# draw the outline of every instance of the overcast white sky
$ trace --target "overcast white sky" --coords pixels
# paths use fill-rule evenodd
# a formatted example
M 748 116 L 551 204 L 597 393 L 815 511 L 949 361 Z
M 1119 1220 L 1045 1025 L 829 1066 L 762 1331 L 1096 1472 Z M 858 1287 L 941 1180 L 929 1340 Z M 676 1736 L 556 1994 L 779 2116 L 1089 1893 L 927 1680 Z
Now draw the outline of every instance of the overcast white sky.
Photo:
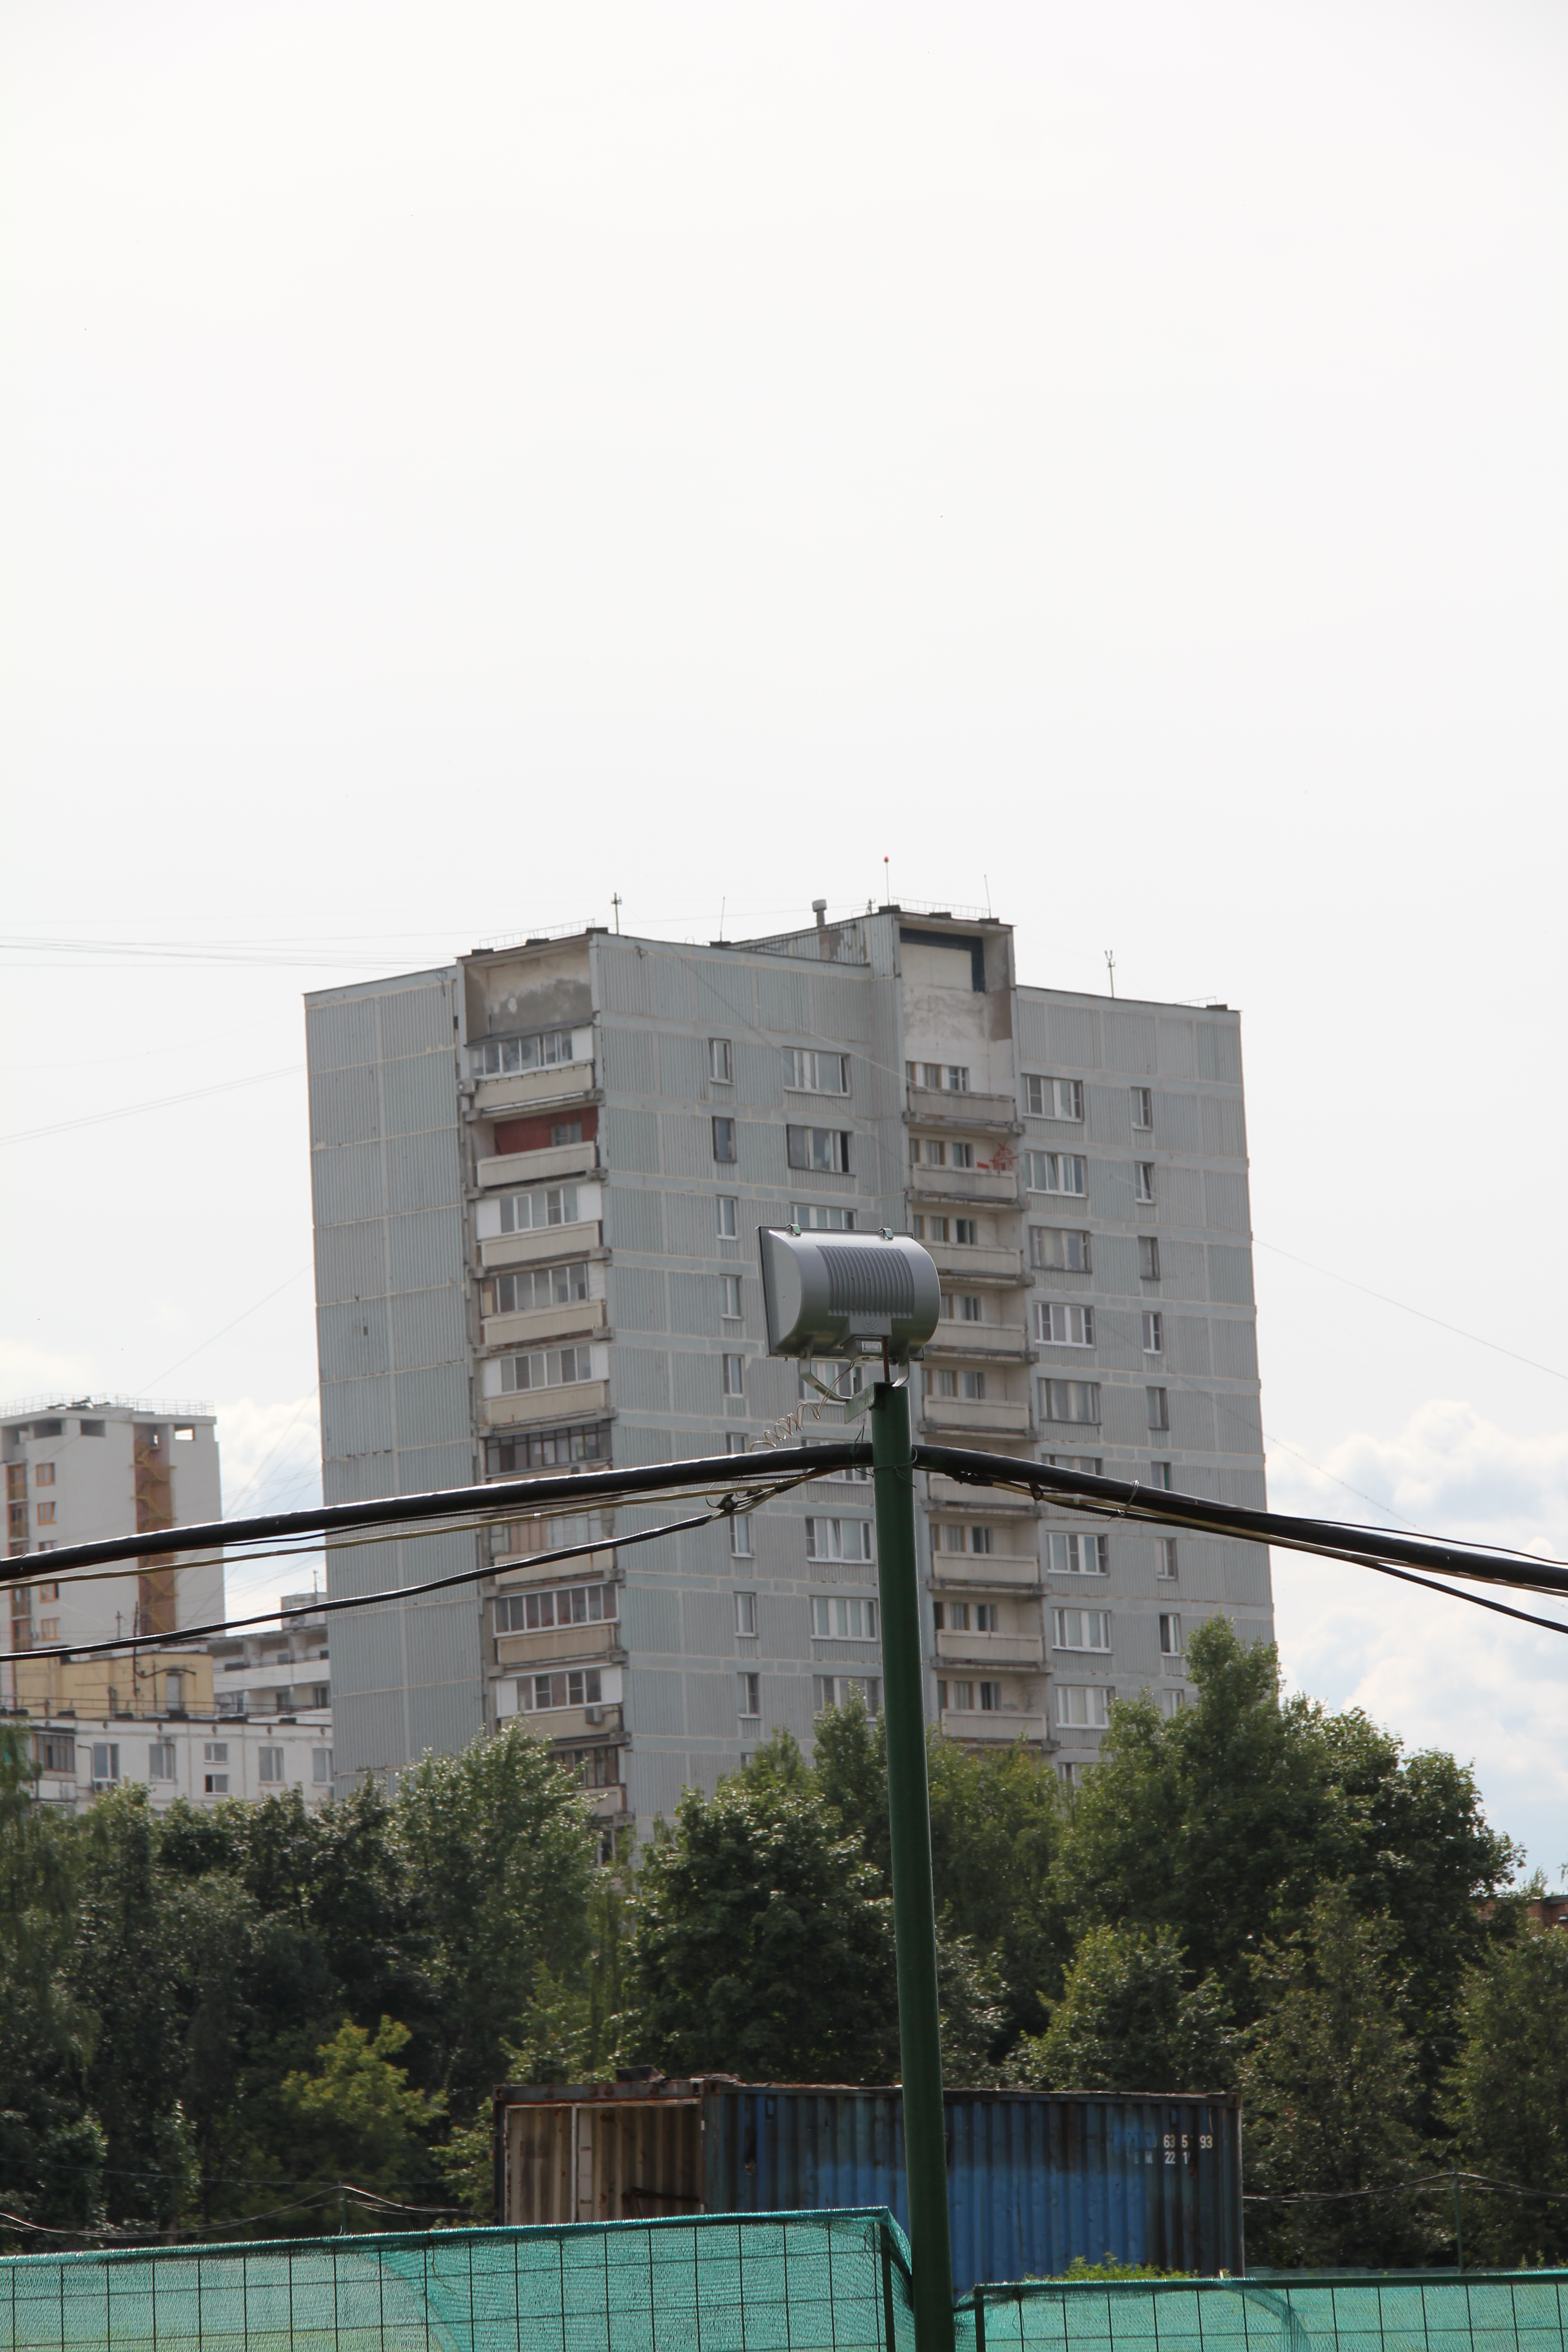
M 1273 1498 L 1568 1554 L 1568 1252 L 1558 1246 L 1568 1153 L 1561 1048 L 1568 415 L 1568 19 L 1547 0 L 1110 0 L 1102 6 L 573 6 L 0 0 L 0 475 L 5 1135 L 4 1396 L 65 1385 L 217 1400 L 230 1509 L 317 1491 L 300 992 L 623 906 L 627 928 L 702 940 L 884 894 L 994 904 L 1033 982 L 1127 992 L 1242 1007 Z M 1275 1560 L 1282 1648 L 1298 1684 L 1477 1760 L 1491 1811 L 1553 1876 L 1568 1858 L 1567 1643 L 1367 1576 Z

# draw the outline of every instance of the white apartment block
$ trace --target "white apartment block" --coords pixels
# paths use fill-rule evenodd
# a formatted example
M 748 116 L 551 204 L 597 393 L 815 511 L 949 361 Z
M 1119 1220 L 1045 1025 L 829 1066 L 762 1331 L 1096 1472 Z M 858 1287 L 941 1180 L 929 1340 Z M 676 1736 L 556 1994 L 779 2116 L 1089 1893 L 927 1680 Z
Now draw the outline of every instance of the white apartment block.
M 221 1515 L 219 1453 L 211 1409 L 121 1398 L 30 1399 L 20 1402 L 0 1412 L 0 1443 L 6 1492 L 8 1563 L 27 1559 L 30 1579 L 39 1575 L 39 1556 L 74 1544 L 145 1532 L 150 1538 L 147 1556 L 100 1578 L 10 1584 L 9 1650 L 136 1636 L 163 1640 L 224 1617 L 225 1579 L 222 1551 L 174 1558 L 158 1555 L 154 1538 L 161 1528 L 217 1520 Z
M 31 1733 L 39 1800 L 71 1811 L 116 1788 L 137 1782 L 145 1785 L 153 1811 L 163 1812 L 179 1798 L 206 1810 L 230 1799 L 258 1800 L 296 1789 L 311 1810 L 328 1801 L 333 1790 L 330 1715 L 276 1723 L 228 1722 L 168 1717 L 162 1720 L 53 1711 L 33 1719 Z
M 854 921 L 705 949 L 590 931 L 473 952 L 447 968 L 311 994 L 307 1003 L 325 1493 L 331 1502 L 606 1464 L 643 1464 L 746 1449 L 813 1397 L 795 1366 L 766 1357 L 756 1234 L 766 1224 L 911 1231 L 942 1274 L 942 1325 L 917 1370 L 916 1438 L 1065 1464 L 1238 1503 L 1264 1502 L 1238 1017 L 1229 1009 L 1108 1000 L 1020 984 L 1005 923 L 887 907 Z M 870 1482 L 850 1475 L 765 1507 L 747 1521 L 551 1568 L 551 1549 L 679 1515 L 658 1505 L 330 1550 L 330 1589 L 349 1597 L 479 1566 L 481 1583 L 337 1621 L 333 1675 L 338 1786 L 523 1716 L 580 1770 L 606 1816 L 668 1813 L 685 1785 L 707 1786 L 781 1724 L 809 1744 L 816 1711 L 857 1685 L 879 1703 L 880 1663 Z M 968 1743 L 1026 1741 L 1070 1778 L 1093 1760 L 1112 1700 L 1148 1688 L 1168 1712 L 1185 1697 L 1184 1643 L 1198 1622 L 1223 1609 L 1247 1639 L 1272 1636 L 1268 1555 L 1260 1547 L 1135 1530 L 934 1476 L 921 1478 L 930 1712 Z

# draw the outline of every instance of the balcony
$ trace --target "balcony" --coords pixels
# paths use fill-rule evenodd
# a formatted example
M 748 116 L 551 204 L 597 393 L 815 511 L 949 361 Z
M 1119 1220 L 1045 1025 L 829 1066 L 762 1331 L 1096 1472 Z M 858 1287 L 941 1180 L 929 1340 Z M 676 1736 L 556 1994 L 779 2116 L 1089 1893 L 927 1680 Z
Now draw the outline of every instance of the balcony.
M 961 1130 L 971 1129 L 986 1132 L 1021 1133 L 1023 1129 L 1015 1099 L 1005 1095 L 948 1092 L 912 1085 L 906 1087 L 909 1122 Z
M 602 1738 L 607 1733 L 618 1733 L 622 1727 L 622 1709 L 619 1703 L 607 1701 L 589 1706 L 558 1708 L 541 1713 L 499 1713 L 498 1721 L 503 1727 L 515 1721 L 535 1736 L 556 1744 L 584 1741 L 590 1738 Z
M 551 1665 L 624 1664 L 626 1654 L 619 1644 L 620 1628 L 617 1622 L 565 1625 L 550 1629 L 496 1634 L 497 1660 L 503 1670 L 511 1674 Z M 586 1562 L 580 1558 L 570 1564 L 573 1573 L 580 1573 Z
M 934 1438 L 948 1437 L 962 1441 L 983 1442 L 993 1438 L 1029 1438 L 1032 1434 L 1029 1403 L 999 1399 L 977 1401 L 928 1395 L 921 1403 L 921 1428 Z
M 970 1517 L 987 1517 L 996 1514 L 1037 1520 L 1041 1515 L 1041 1507 L 1026 1496 L 972 1485 L 934 1473 L 927 1474 L 927 1506 L 935 1510 L 962 1512 Z M 1021 1469 L 1029 1465 L 1033 1458 L 1028 1455 L 1018 1456 Z
M 1053 1749 L 1057 1743 L 1048 1738 L 1044 1712 L 960 1710 L 949 1707 L 941 1711 L 941 1727 L 948 1736 L 970 1747 L 1002 1747 L 1015 1745 L 1020 1738 L 1044 1750 Z
M 1018 1599 L 1040 1599 L 1046 1590 L 1039 1580 L 1039 1565 L 1036 1557 L 992 1554 L 975 1557 L 971 1572 L 967 1559 L 961 1563 L 959 1555 L 942 1555 L 942 1572 L 933 1572 L 928 1583 L 933 1596 L 963 1600 L 997 1593 Z
M 939 1670 L 947 1668 L 970 1670 L 986 1676 L 1006 1673 L 1028 1675 L 1043 1673 L 1045 1658 L 1043 1638 L 1015 1633 L 984 1633 L 942 1631 L 936 1635 L 936 1664 Z
M 1008 1360 L 1022 1363 L 1032 1360 L 1031 1343 L 1025 1327 L 972 1322 L 954 1318 L 943 1318 L 923 1350 L 926 1359 L 948 1359 L 975 1361 Z
M 597 1168 L 596 1142 L 585 1139 L 583 1143 L 552 1147 L 479 1160 L 476 1173 L 480 1189 L 490 1189 L 516 1183 L 592 1175 Z
M 1024 1270 L 1021 1250 L 986 1245 L 964 1245 L 932 1243 L 926 1245 L 941 1275 L 973 1283 L 1026 1286 L 1031 1278 Z M 931 1171 L 933 1176 L 942 1171 Z
M 481 1342 L 484 1347 L 519 1347 L 590 1334 L 602 1335 L 606 1328 L 605 1300 L 589 1297 L 544 1307 L 491 1317 L 481 1322 Z
M 1016 1170 L 1003 1171 L 975 1169 L 933 1168 L 922 1165 L 910 1169 L 910 1196 L 916 1203 L 932 1202 L 961 1205 L 1016 1204 L 1020 1197 Z
M 594 1065 L 589 1061 L 539 1068 L 501 1077 L 481 1079 L 475 1085 L 473 1107 L 476 1115 L 489 1116 L 527 1106 L 552 1106 L 591 1099 L 595 1090 Z
M 588 1252 L 597 1252 L 600 1246 L 600 1227 L 597 1222 L 581 1221 L 571 1223 L 532 1229 L 527 1232 L 487 1239 L 479 1244 L 479 1265 L 486 1272 L 581 1255 Z
M 605 1381 L 580 1381 L 554 1387 L 484 1397 L 480 1400 L 485 1427 L 492 1431 L 528 1423 L 554 1422 L 567 1423 L 606 1412 L 609 1408 L 609 1382 Z

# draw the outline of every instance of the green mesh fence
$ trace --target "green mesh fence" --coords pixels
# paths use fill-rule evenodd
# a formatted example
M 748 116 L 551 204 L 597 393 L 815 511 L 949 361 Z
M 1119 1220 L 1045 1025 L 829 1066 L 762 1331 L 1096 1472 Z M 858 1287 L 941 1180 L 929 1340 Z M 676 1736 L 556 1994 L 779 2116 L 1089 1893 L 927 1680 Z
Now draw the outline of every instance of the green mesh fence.
M 0 2343 L 18 2352 L 174 2352 L 187 2346 L 209 2352 L 913 2352 L 906 2242 L 892 2218 L 882 2210 L 659 2221 L 17 2257 L 0 2263 Z
M 960 2319 L 973 2329 L 974 2352 L 1568 2352 L 1568 2272 L 1415 2273 L 1310 2280 L 1215 2280 L 1187 2283 L 1057 2284 L 979 2289 L 961 2305 Z

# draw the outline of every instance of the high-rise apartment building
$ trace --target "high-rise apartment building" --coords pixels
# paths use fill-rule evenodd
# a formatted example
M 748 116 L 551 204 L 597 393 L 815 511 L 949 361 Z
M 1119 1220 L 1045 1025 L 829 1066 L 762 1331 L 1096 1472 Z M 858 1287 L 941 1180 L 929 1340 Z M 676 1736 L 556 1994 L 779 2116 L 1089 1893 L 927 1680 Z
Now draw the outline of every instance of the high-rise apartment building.
M 764 1224 L 912 1231 L 941 1268 L 944 1315 L 916 1373 L 916 1436 L 1108 1472 L 1233 1502 L 1264 1501 L 1238 1017 L 1229 1010 L 1110 1000 L 1020 984 L 1005 923 L 890 908 L 833 926 L 704 950 L 595 930 L 475 951 L 447 968 L 311 994 L 308 1023 L 325 1492 L 329 1502 L 607 1464 L 646 1464 L 752 1447 L 816 1396 L 796 1366 L 766 1357 L 756 1236 Z M 658 1524 L 653 1505 L 331 1550 L 333 1593 L 373 1592 L 479 1566 L 482 1582 L 336 1621 L 332 1680 L 339 1787 L 522 1716 L 580 1770 L 606 1816 L 668 1813 L 684 1785 L 707 1786 L 781 1724 L 808 1742 L 816 1711 L 858 1686 L 878 1704 L 880 1660 L 870 1482 L 851 1475 L 826 1481 L 728 1526 L 552 1567 L 552 1549 Z M 1070 1777 L 1093 1759 L 1112 1699 L 1150 1687 L 1168 1712 L 1184 1703 L 1185 1640 L 1220 1609 L 1251 1639 L 1272 1633 L 1268 1554 L 1256 1546 L 1152 1533 L 930 1476 L 921 1485 L 930 1711 L 969 1743 L 1028 1742 Z M 840 1414 L 828 1405 L 803 1431 L 826 1435 Z
M 37 1556 L 79 1543 L 216 1520 L 222 1515 L 216 1423 L 210 1411 L 122 1398 L 63 1400 L 34 1397 L 0 1413 L 0 1449 L 5 1478 L 8 1560 L 29 1559 L 29 1576 L 39 1574 Z M 165 1640 L 224 1617 L 225 1577 L 222 1553 L 162 1556 L 151 1539 L 146 1556 L 121 1572 L 62 1583 L 17 1582 L 10 1585 L 9 1649 L 128 1636 Z

